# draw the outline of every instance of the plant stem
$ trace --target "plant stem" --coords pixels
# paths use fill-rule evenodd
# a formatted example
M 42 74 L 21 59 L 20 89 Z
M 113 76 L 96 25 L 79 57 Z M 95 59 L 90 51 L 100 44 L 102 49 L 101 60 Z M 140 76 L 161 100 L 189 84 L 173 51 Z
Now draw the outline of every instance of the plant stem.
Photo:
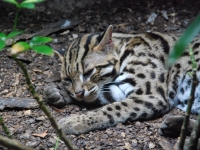
M 186 137 L 186 132 L 189 122 L 189 120 L 191 109 L 195 99 L 195 89 L 198 83 L 197 81 L 196 72 L 196 62 L 194 58 L 193 50 L 190 47 L 189 49 L 189 53 L 191 58 L 192 64 L 192 78 L 193 82 L 192 83 L 190 97 L 187 104 L 187 109 L 185 115 L 185 116 L 181 130 L 180 140 L 178 148 L 178 150 L 183 150 Z
M 34 99 L 36 99 L 40 107 L 46 115 L 50 121 L 52 125 L 57 132 L 62 141 L 64 142 L 69 149 L 69 150 L 73 150 L 74 149 L 71 143 L 67 138 L 62 130 L 58 125 L 51 112 L 48 110 L 43 101 L 39 96 L 35 90 L 31 82 L 27 71 L 22 62 L 17 59 L 16 55 L 13 55 L 13 58 L 22 70 L 25 76 L 26 82 L 28 86 L 29 90 L 33 96 Z
M 12 139 L 12 135 L 10 134 L 9 130 L 5 124 L 2 117 L 0 117 L 0 123 L 2 126 L 4 131 L 8 137 L 8 138 Z
M 14 23 L 13 27 L 13 31 L 16 31 L 17 24 L 18 20 L 19 12 L 20 8 L 17 8 L 15 15 Z
M 15 150 L 35 150 L 22 144 L 16 140 L 1 136 L 0 137 L 0 141 L 1 145 L 7 148 Z
M 198 140 L 200 136 L 200 113 L 197 118 L 197 121 L 196 122 L 193 130 L 190 137 L 189 148 L 189 150 L 192 150 L 197 149 L 198 144 Z
M 58 149 L 58 145 L 60 138 L 58 137 L 56 141 L 56 146 L 55 144 L 54 150 L 57 150 Z

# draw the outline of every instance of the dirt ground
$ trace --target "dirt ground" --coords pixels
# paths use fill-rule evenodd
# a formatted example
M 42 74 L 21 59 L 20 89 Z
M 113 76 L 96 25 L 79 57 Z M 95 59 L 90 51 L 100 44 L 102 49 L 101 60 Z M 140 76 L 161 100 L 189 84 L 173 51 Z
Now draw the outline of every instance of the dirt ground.
M 200 1 L 196 0 L 166 0 L 154 1 L 150 0 L 146 1 L 136 0 L 132 1 L 128 0 L 115 0 L 79 1 L 75 0 L 71 1 L 63 1 L 65 0 L 55 1 L 52 0 L 38 5 L 35 10 L 24 10 L 20 11 L 19 22 L 17 26 L 19 30 L 23 30 L 27 33 L 34 33 L 44 29 L 44 28 L 52 23 L 65 19 L 74 19 L 78 20 L 78 24 L 67 30 L 57 32 L 48 35 L 54 39 L 50 46 L 57 50 L 64 50 L 68 48 L 70 42 L 75 38 L 81 34 L 99 32 L 103 31 L 108 25 L 113 24 L 115 32 L 131 33 L 135 33 L 156 31 L 180 35 L 188 25 L 198 14 L 200 6 Z M 170 115 L 183 114 L 179 109 L 174 109 L 161 118 L 153 120 L 141 122 L 128 122 L 100 131 L 93 131 L 79 136 L 69 135 L 67 136 L 78 150 L 134 150 L 146 150 L 150 149 L 159 150 L 163 149 L 170 150 L 175 143 L 177 139 L 161 137 L 158 133 L 159 125 L 165 117 Z M 57 135 L 48 120 L 39 108 L 31 109 L 13 109 L 1 108 L 0 113 L 11 132 L 14 138 L 27 145 L 39 150 L 53 150 L 55 146 Z M 38 93 L 43 97 L 44 86 L 51 82 L 59 82 L 59 78 L 60 62 L 57 57 L 49 57 L 29 52 L 20 56 L 19 58 L 27 68 L 31 79 Z M 0 97 L 9 97 L 32 98 L 31 94 L 28 92 L 24 77 L 21 71 L 9 54 L 9 50 L 6 49 L 0 52 Z M 0 7 L 0 32 L 9 33 L 12 29 L 12 25 L 15 11 L 14 7 L 8 4 L 1 2 Z M 84 106 L 68 105 L 60 111 L 48 105 L 48 107 L 57 119 L 73 114 L 81 114 L 89 110 Z M 63 143 L 59 141 L 59 150 L 67 149 Z M 149 21 L 149 16 L 158 15 L 155 19 Z M 48 133 L 43 138 L 33 134 L 41 134 Z M 5 134 L 0 126 L 0 134 L 5 136 Z M 0 146 L 0 150 L 7 149 Z

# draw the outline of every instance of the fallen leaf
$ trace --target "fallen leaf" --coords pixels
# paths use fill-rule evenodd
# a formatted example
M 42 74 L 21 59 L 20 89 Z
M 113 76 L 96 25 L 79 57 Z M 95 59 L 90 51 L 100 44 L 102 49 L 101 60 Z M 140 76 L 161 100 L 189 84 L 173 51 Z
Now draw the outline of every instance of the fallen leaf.
M 26 110 L 24 113 L 24 115 L 29 116 L 33 113 L 32 112 L 31 110 Z
M 4 96 L 7 98 L 13 96 L 15 93 L 15 91 L 11 91 L 13 92 L 10 92 Z
M 35 134 L 37 133 L 31 135 L 36 136 L 44 138 L 47 134 L 47 130 L 45 131 L 44 132 L 40 134 Z
M 52 109 L 59 113 L 65 112 L 64 111 L 64 109 L 59 109 L 55 107 L 52 106 Z
M 33 71 L 37 73 L 37 72 L 40 73 L 43 71 L 39 69 L 33 69 Z

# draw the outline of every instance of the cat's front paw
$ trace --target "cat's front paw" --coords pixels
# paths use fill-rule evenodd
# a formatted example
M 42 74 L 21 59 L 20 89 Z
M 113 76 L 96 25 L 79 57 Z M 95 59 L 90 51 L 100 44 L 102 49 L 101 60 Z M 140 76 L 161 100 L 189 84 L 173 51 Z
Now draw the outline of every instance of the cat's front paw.
M 72 134 L 77 135 L 88 132 L 89 130 L 88 131 L 89 127 L 87 123 L 86 125 L 86 122 L 80 121 L 80 117 L 76 116 L 68 116 L 70 117 L 63 118 L 58 121 L 59 126 L 61 127 L 65 134 L 69 135 Z
M 60 86 L 52 83 L 53 84 L 48 85 L 45 89 L 44 92 L 46 99 L 49 104 L 54 106 L 57 107 L 61 107 L 65 106 L 65 105 L 70 103 L 71 101 L 70 97 L 67 95 L 66 90 L 65 92 L 63 88 L 60 84 Z
M 163 136 L 173 137 L 177 137 L 180 136 L 181 128 L 184 118 L 184 116 L 171 116 L 167 118 L 161 123 L 159 131 L 159 134 Z

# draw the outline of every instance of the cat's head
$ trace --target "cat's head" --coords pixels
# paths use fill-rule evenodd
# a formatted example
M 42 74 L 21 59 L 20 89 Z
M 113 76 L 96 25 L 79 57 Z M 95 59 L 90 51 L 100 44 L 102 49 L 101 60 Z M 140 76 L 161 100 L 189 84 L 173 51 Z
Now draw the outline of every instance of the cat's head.
M 112 81 L 117 74 L 119 70 L 119 59 L 117 54 L 115 50 L 115 46 L 112 37 L 112 31 L 113 27 L 110 25 L 104 33 L 100 34 L 87 34 L 75 40 L 69 47 L 62 59 L 62 63 L 61 76 L 62 82 L 65 88 L 71 96 L 75 99 L 79 101 L 91 102 L 95 101 L 98 97 L 101 91 L 104 84 Z

